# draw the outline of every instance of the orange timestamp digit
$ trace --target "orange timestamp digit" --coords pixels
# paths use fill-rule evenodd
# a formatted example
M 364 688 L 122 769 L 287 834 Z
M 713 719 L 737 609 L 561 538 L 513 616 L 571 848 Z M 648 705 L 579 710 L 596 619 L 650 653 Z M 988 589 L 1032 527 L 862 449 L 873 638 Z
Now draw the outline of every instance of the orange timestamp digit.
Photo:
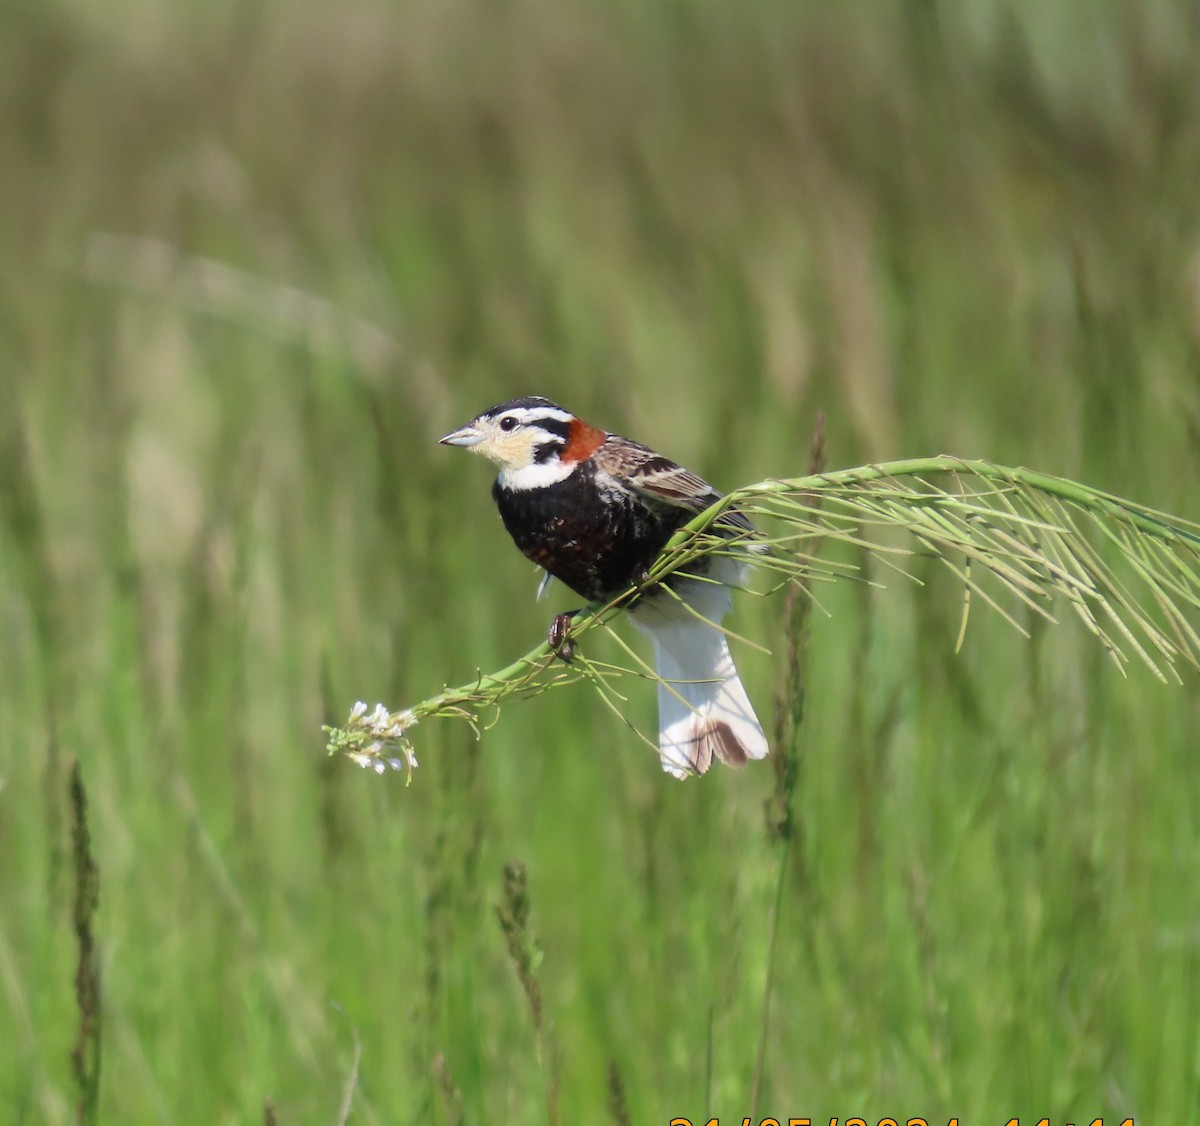
M 917 1117 L 906 1119 L 902 1122 L 892 1118 L 879 1119 L 875 1126 L 931 1126 L 927 1119 Z M 872 1126 L 867 1120 L 857 1117 L 846 1119 L 844 1123 L 839 1123 L 839 1119 L 835 1117 L 829 1120 L 829 1126 Z M 959 1126 L 959 1119 L 955 1117 L 948 1120 L 946 1126 Z

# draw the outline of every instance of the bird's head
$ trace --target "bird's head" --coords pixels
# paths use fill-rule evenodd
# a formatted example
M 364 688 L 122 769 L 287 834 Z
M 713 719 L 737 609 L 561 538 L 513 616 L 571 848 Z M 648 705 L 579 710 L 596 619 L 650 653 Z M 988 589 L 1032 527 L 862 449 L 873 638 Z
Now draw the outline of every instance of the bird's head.
M 440 439 L 441 444 L 463 447 L 486 456 L 500 467 L 500 482 L 508 488 L 523 489 L 552 483 L 568 476 L 575 464 L 593 454 L 606 438 L 605 432 L 590 426 L 550 400 L 540 397 L 524 397 L 494 406 Z

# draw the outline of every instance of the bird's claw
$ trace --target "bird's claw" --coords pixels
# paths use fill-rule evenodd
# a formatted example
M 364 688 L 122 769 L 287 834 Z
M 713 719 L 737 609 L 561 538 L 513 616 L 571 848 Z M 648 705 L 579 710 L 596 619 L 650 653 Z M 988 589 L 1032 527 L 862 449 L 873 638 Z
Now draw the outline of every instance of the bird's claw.
M 572 613 L 558 613 L 552 621 L 548 633 L 548 643 L 553 653 L 560 659 L 568 663 L 572 660 L 574 653 L 574 643 L 569 636 L 569 630 Z

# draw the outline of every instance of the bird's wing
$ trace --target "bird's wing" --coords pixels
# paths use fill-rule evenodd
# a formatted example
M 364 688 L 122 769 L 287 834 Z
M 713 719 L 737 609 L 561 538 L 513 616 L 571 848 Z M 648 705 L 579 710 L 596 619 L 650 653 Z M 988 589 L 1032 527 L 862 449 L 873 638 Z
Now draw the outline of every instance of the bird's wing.
M 697 475 L 645 446 L 611 435 L 594 456 L 600 468 L 635 491 L 647 500 L 699 514 L 722 498 L 722 494 Z M 722 514 L 716 523 L 728 529 L 753 532 L 754 528 L 747 518 L 734 509 Z

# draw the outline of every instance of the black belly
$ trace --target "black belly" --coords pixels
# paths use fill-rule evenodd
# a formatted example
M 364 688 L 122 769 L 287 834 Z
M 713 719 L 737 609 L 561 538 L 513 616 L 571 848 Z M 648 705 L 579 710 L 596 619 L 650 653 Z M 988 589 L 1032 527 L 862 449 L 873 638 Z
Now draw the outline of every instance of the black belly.
M 492 492 L 506 528 L 523 554 L 587 600 L 603 599 L 620 592 L 640 577 L 672 535 L 689 517 L 685 510 L 666 507 L 654 510 L 626 494 L 618 494 L 609 501 L 603 501 L 590 474 L 579 471 L 561 483 L 526 491 L 505 490 L 496 482 Z

